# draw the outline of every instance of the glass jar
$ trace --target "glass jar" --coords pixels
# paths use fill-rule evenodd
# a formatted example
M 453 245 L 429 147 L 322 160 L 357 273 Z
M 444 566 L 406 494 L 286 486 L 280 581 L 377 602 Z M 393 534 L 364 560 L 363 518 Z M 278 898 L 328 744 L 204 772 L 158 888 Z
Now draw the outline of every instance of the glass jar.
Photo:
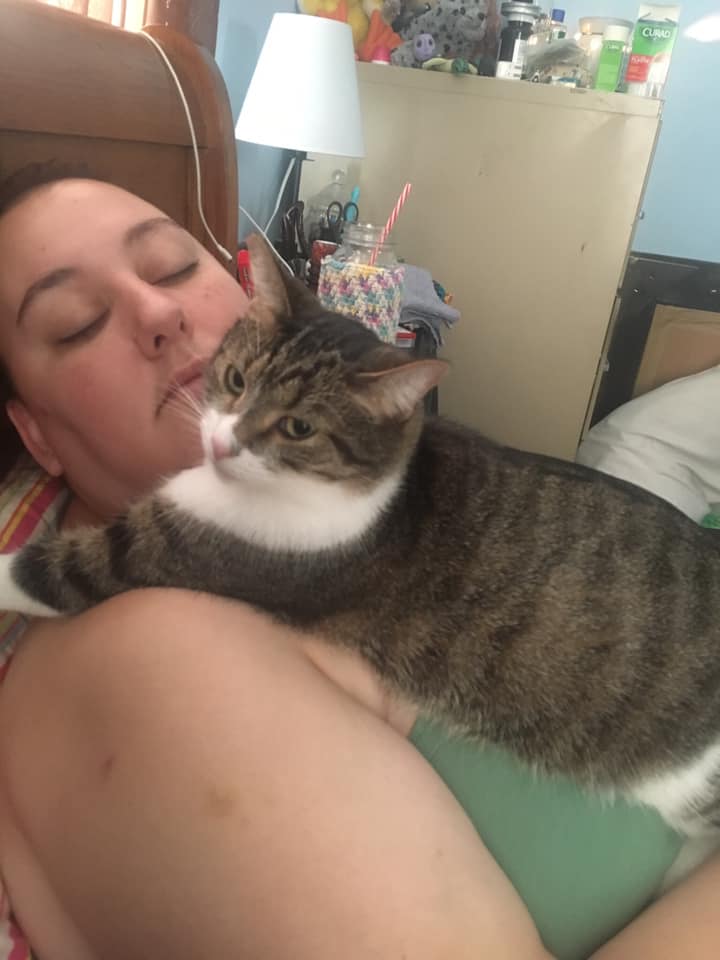
M 375 261 L 375 267 L 392 267 L 398 263 L 394 242 L 388 238 L 380 244 L 383 227 L 367 223 L 349 222 L 344 225 L 341 245 L 332 256 L 334 260 L 347 263 L 370 264 L 372 259 L 373 251 L 377 248 L 378 252 Z
M 383 229 L 375 224 L 345 223 L 342 244 L 335 252 L 323 259 L 318 284 L 318 297 L 322 306 L 360 321 L 386 343 L 395 343 L 402 305 L 404 266 L 398 263 L 393 242 L 379 243 Z M 377 250 L 374 264 L 370 261 Z

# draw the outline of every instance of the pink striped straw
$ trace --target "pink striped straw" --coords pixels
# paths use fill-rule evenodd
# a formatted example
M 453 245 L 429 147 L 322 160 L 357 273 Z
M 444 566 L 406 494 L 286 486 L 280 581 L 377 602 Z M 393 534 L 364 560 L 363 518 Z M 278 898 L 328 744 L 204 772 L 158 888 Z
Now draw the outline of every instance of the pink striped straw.
M 382 246 L 386 241 L 395 224 L 402 209 L 412 189 L 412 184 L 409 182 L 404 186 L 382 231 L 379 240 L 371 254 L 370 261 L 370 265 L 374 266 Z

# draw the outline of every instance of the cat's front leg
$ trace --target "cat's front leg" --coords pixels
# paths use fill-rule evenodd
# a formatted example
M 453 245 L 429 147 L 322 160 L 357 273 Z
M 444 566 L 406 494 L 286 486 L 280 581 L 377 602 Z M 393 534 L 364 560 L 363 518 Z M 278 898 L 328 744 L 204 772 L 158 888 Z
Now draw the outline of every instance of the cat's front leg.
M 0 610 L 15 612 L 29 616 L 48 617 L 57 616 L 59 612 L 34 598 L 21 587 L 13 575 L 13 567 L 19 554 L 15 553 L 0 555 Z

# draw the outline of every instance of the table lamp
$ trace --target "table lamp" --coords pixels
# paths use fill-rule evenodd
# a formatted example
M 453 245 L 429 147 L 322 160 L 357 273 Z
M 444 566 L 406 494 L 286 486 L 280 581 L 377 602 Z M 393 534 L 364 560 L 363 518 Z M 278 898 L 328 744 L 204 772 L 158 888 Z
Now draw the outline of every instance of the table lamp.
M 348 24 L 321 17 L 292 13 L 276 13 L 273 18 L 250 83 L 235 129 L 236 139 L 294 151 L 290 193 L 290 207 L 298 202 L 302 164 L 309 152 L 351 157 L 364 157 L 364 147 L 356 67 L 351 29 Z

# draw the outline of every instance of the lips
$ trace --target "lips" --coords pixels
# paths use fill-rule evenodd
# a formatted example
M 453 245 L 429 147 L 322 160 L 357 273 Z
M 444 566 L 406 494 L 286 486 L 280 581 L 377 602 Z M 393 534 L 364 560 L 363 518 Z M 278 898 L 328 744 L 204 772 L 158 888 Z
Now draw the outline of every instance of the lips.
M 198 359 L 176 371 L 171 378 L 158 406 L 158 413 L 170 400 L 186 391 L 191 393 L 194 397 L 198 398 L 202 395 L 203 387 L 203 375 L 208 361 Z

